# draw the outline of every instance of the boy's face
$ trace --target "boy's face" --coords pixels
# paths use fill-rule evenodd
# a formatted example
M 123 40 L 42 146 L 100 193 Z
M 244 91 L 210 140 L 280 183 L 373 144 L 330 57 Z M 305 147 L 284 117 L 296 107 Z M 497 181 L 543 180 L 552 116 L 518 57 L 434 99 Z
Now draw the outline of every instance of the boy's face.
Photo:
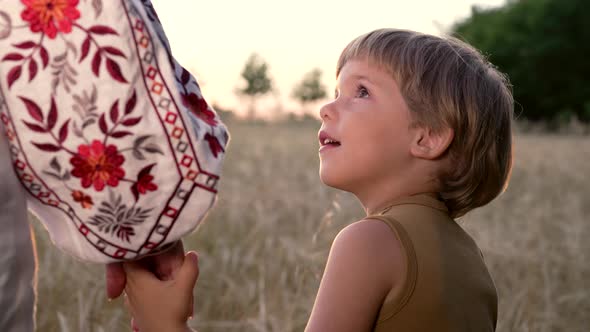
M 349 60 L 341 70 L 337 82 L 335 100 L 323 106 L 320 111 L 322 126 L 319 133 L 320 145 L 320 179 L 327 185 L 351 192 L 357 195 L 365 195 L 375 186 L 381 186 L 388 183 L 397 183 L 396 179 L 403 177 L 411 164 L 410 145 L 413 136 L 410 113 L 396 82 L 390 74 L 365 58 Z

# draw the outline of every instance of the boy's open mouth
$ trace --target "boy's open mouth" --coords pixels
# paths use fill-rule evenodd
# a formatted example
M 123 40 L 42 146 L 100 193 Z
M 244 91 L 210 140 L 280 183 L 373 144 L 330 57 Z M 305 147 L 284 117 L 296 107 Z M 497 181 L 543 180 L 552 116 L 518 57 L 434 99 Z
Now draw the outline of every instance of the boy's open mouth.
M 340 142 L 335 139 L 331 137 L 324 131 L 320 131 L 319 136 L 319 140 L 321 147 L 329 145 L 330 146 L 340 146 L 341 144 Z
M 320 143 L 323 145 L 331 145 L 338 146 L 341 144 L 338 142 L 333 140 L 328 138 L 329 139 L 326 139 L 322 142 Z

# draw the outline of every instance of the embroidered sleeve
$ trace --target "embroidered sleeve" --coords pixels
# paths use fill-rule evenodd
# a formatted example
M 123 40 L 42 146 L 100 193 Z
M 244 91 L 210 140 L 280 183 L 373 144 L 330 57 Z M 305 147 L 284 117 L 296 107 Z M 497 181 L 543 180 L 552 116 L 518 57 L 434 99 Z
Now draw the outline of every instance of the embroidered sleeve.
M 159 249 L 193 230 L 215 201 L 221 166 L 229 136 L 214 110 L 207 104 L 194 77 L 173 59 L 167 39 L 149 0 L 80 1 L 76 0 L 19 0 L 0 7 L 0 125 L 9 142 L 12 164 L 20 181 L 28 193 L 29 208 L 43 222 L 56 246 L 84 260 L 101 263 L 133 259 Z

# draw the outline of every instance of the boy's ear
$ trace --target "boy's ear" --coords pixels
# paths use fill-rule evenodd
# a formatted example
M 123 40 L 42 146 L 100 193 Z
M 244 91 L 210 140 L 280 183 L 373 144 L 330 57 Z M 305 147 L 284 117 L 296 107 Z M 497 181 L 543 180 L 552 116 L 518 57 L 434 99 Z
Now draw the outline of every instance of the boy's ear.
M 410 151 L 412 155 L 417 158 L 432 160 L 436 159 L 444 155 L 454 138 L 454 132 L 451 128 L 445 127 L 436 131 L 428 127 L 418 127 L 416 129 L 414 139 Z

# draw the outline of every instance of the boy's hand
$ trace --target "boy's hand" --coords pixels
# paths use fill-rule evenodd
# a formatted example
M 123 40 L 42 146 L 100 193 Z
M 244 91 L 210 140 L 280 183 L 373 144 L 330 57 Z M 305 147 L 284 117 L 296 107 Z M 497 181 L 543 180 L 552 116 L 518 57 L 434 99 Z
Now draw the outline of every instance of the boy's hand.
M 137 327 L 141 332 L 162 331 L 188 331 L 186 321 L 192 315 L 193 297 L 193 290 L 199 274 L 197 253 L 189 252 L 185 256 L 181 267 L 172 280 L 162 281 L 155 276 L 138 262 L 127 262 L 123 264 L 127 280 L 125 290 L 127 297 L 127 304 Z
M 172 279 L 177 270 L 180 269 L 185 255 L 183 243 L 179 239 L 170 249 L 155 255 L 145 257 L 139 260 L 142 266 L 144 266 L 157 276 L 160 280 L 167 280 Z M 125 288 L 126 278 L 122 263 L 111 263 L 106 265 L 106 285 L 107 295 L 109 299 L 113 299 L 119 297 Z

